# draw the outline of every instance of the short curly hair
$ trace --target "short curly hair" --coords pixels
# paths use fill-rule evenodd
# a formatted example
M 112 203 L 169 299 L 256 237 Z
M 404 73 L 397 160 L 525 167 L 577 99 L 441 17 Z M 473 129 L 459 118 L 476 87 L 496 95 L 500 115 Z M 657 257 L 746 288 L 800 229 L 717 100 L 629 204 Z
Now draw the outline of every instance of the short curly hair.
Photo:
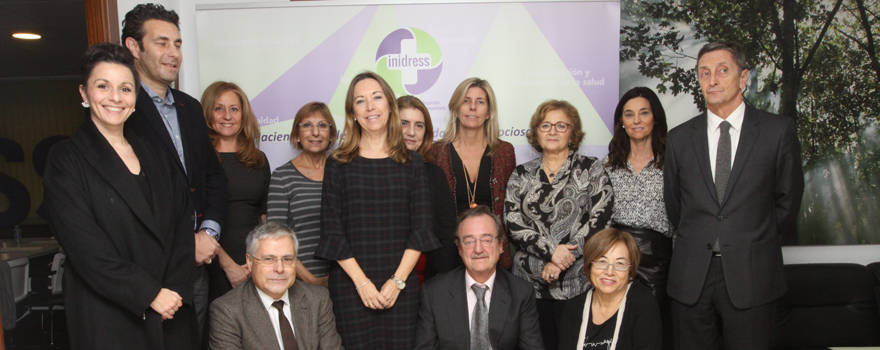
M 586 133 L 583 132 L 581 119 L 578 110 L 568 102 L 563 100 L 548 100 L 540 104 L 531 118 L 529 130 L 526 134 L 527 139 L 530 145 L 538 152 L 543 152 L 543 148 L 540 145 L 537 134 L 538 132 L 538 127 L 544 120 L 550 111 L 559 110 L 566 114 L 572 120 L 571 136 L 568 146 L 570 150 L 577 151 Z
M 150 3 L 146 4 L 140 4 L 126 14 L 122 24 L 123 25 L 121 42 L 124 46 L 126 39 L 130 37 L 135 39 L 138 43 L 141 50 L 145 50 L 142 41 L 146 33 L 144 29 L 144 23 L 148 20 L 154 19 L 172 23 L 180 30 L 179 23 L 179 17 L 174 10 L 167 10 L 160 4 L 155 4 Z

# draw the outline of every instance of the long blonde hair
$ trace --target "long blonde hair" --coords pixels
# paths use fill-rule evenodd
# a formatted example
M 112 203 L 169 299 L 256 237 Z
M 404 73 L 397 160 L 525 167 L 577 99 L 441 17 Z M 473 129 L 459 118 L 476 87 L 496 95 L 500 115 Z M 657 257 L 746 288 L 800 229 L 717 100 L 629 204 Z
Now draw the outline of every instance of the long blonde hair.
M 216 151 L 219 140 L 219 136 L 213 126 L 213 111 L 214 105 L 221 95 L 229 91 L 233 92 L 238 96 L 241 106 L 241 127 L 236 137 L 239 149 L 235 152 L 237 160 L 243 163 L 248 167 L 254 169 L 261 169 L 265 164 L 265 159 L 258 147 L 260 135 L 260 127 L 246 95 L 240 87 L 234 83 L 222 81 L 218 81 L 211 84 L 204 92 L 201 99 L 201 103 L 204 116 L 209 130 L 209 134 Z
M 402 127 L 395 98 L 394 92 L 384 79 L 376 73 L 369 71 L 365 71 L 355 76 L 351 82 L 346 96 L 345 107 L 346 116 L 344 132 L 344 137 L 339 148 L 332 152 L 331 158 L 341 165 L 351 162 L 359 153 L 359 146 L 362 130 L 356 119 L 354 111 L 354 88 L 357 83 L 367 79 L 372 79 L 378 82 L 388 103 L 389 117 L 386 126 L 386 145 L 389 149 L 390 158 L 399 164 L 403 164 L 410 160 L 412 156 L 406 146 L 403 137 Z
M 490 149 L 489 156 L 494 155 L 500 143 L 500 127 L 499 125 L 495 94 L 488 81 L 476 77 L 473 77 L 463 80 L 454 91 L 450 99 L 448 106 L 450 114 L 444 135 L 438 142 L 444 144 L 450 143 L 458 139 L 460 127 L 460 115 L 459 111 L 464 102 L 467 90 L 472 87 L 478 87 L 484 90 L 487 96 L 489 113 L 489 119 L 484 124 L 484 135 Z

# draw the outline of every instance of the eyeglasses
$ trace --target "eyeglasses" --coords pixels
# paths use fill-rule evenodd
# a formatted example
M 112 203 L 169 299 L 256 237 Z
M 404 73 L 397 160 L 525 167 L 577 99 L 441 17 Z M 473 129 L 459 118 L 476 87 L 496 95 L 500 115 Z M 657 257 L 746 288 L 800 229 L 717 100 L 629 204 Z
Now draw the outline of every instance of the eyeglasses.
M 612 264 L 608 261 L 604 259 L 602 259 L 595 261 L 591 262 L 594 268 L 602 270 L 607 270 L 611 266 L 613 266 L 613 269 L 619 271 L 627 271 L 631 265 L 623 261 L 617 261 Z
M 322 122 L 315 124 L 314 124 L 310 122 L 306 122 L 306 123 L 299 124 L 299 127 L 305 129 L 311 129 L 313 126 L 317 126 L 320 130 L 324 130 L 328 129 L 330 125 L 326 123 Z
M 564 122 L 551 123 L 549 122 L 544 122 L 539 125 L 539 130 L 543 132 L 549 132 L 551 128 L 555 127 L 556 131 L 560 133 L 564 133 L 568 131 L 571 126 L 572 125 Z
M 274 266 L 277 261 L 281 261 L 285 266 L 293 266 L 293 265 L 297 259 L 289 256 L 281 257 L 268 256 L 268 257 L 259 258 L 253 257 L 251 258 L 259 264 L 265 266 Z
M 497 235 L 496 237 L 482 238 L 479 239 L 471 238 L 461 241 L 461 244 L 466 248 L 471 248 L 475 247 L 475 244 L 479 241 L 483 247 L 490 246 L 491 246 L 496 239 L 498 239 Z

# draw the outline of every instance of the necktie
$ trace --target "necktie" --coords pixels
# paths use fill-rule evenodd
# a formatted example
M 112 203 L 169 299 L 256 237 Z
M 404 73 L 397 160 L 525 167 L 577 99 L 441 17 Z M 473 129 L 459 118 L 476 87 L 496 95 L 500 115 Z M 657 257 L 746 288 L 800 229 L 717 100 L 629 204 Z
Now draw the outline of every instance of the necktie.
M 729 132 L 731 125 L 728 121 L 724 120 L 720 125 L 720 135 L 717 148 L 715 172 L 715 180 L 716 192 L 718 196 L 718 202 L 721 203 L 724 197 L 730 174 L 731 166 L 731 140 Z
M 471 287 L 475 293 L 477 298 L 477 302 L 474 308 L 471 325 L 470 344 L 470 350 L 488 350 L 490 347 L 488 337 L 488 309 L 484 297 L 488 287 L 486 286 L 479 286 L 474 283 Z
M 285 302 L 281 300 L 277 300 L 271 305 L 278 310 L 279 318 L 280 328 L 283 344 L 281 344 L 283 350 L 298 350 L 297 343 L 293 331 L 292 327 L 289 321 L 283 312 Z
M 730 174 L 731 166 L 731 140 L 729 131 L 731 124 L 725 120 L 719 125 L 720 129 L 720 134 L 717 147 L 715 173 L 715 185 L 719 205 L 723 202 L 724 197 Z M 716 240 L 714 244 L 713 251 L 720 254 L 720 244 L 719 239 L 716 235 Z

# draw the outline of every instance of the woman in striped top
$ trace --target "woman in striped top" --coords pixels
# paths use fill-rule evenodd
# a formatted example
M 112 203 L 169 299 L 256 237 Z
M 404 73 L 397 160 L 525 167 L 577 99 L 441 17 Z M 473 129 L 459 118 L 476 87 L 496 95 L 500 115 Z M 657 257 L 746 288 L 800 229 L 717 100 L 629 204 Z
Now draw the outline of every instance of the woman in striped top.
M 320 239 L 321 194 L 324 174 L 324 167 L 327 156 L 326 152 L 334 145 L 337 135 L 337 129 L 327 104 L 320 102 L 312 102 L 303 106 L 296 114 L 292 128 L 290 141 L 293 147 L 302 151 L 293 160 L 277 168 L 272 174 L 269 192 L 268 207 L 268 221 L 285 224 L 293 229 L 299 242 L 298 257 L 301 263 L 297 264 L 296 271 L 297 278 L 311 284 L 327 286 L 329 261 L 314 258 L 314 253 Z

